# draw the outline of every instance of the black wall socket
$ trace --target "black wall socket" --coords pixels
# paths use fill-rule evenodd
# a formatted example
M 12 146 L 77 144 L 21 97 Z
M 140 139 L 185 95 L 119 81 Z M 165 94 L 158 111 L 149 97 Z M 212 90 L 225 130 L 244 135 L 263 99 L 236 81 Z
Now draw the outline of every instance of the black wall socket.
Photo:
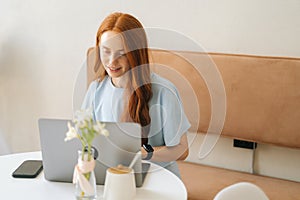
M 257 145 L 257 143 L 256 142 L 252 142 L 243 140 L 234 139 L 233 144 L 234 147 L 236 147 L 250 149 L 256 149 Z

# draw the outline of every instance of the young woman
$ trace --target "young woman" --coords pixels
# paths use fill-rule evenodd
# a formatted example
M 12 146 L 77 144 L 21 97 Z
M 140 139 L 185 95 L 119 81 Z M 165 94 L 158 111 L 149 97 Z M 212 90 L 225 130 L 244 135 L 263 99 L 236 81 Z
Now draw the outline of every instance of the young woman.
M 188 154 L 188 146 L 186 133 L 190 126 L 186 116 L 184 113 L 181 101 L 177 90 L 172 83 L 154 73 L 150 72 L 148 49 L 146 33 L 141 23 L 131 15 L 122 13 L 113 13 L 104 19 L 98 30 L 96 40 L 96 54 L 99 55 L 95 66 L 98 70 L 97 75 L 98 79 L 90 84 L 82 106 L 83 110 L 92 107 L 95 119 L 99 121 L 122 121 L 139 123 L 142 127 L 142 145 L 141 150 L 143 159 L 151 160 L 170 170 L 180 177 L 177 165 L 175 161 L 185 159 Z

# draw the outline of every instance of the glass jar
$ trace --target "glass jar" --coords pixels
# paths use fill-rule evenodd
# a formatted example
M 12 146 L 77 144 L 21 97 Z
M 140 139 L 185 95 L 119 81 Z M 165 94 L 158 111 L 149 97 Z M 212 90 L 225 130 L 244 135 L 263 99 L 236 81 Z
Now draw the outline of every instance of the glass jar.
M 96 200 L 97 196 L 96 180 L 94 172 L 95 165 L 95 161 L 92 152 L 92 155 L 87 155 L 89 154 L 85 151 L 83 154 L 82 151 L 78 151 L 78 162 L 76 166 L 75 167 L 73 181 L 75 184 L 75 195 L 77 200 Z

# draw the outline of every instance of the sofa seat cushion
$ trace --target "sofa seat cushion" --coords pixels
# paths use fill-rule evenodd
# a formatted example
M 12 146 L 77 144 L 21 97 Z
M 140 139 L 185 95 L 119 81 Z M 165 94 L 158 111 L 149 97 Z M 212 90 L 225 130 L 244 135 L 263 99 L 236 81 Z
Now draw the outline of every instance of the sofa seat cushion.
M 291 181 L 274 178 L 246 173 L 225 169 L 203 165 L 199 164 L 191 163 L 184 161 L 179 161 L 178 164 L 182 179 L 187 189 L 188 195 L 188 200 L 212 200 L 219 191 L 228 186 L 234 184 L 238 182 L 250 182 L 258 186 L 265 192 L 269 199 L 275 200 L 279 200 L 300 199 L 300 183 Z

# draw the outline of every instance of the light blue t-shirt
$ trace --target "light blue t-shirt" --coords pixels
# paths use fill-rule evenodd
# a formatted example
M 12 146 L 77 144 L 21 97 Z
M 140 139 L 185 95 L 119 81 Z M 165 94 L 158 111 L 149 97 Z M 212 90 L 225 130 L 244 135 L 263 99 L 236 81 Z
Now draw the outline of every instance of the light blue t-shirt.
M 176 87 L 169 81 L 152 72 L 151 74 L 151 79 L 153 95 L 149 103 L 149 111 L 151 119 L 150 129 L 148 139 L 149 144 L 153 146 L 175 146 L 179 144 L 181 136 L 189 130 L 190 124 L 184 112 L 181 100 Z M 82 105 L 82 109 L 93 108 L 94 116 L 95 120 L 110 122 L 118 122 L 123 111 L 123 98 L 124 88 L 118 88 L 113 85 L 110 77 L 106 76 L 102 82 L 93 81 L 90 85 Z M 175 161 L 171 162 L 154 162 L 170 170 L 180 178 L 178 167 Z

